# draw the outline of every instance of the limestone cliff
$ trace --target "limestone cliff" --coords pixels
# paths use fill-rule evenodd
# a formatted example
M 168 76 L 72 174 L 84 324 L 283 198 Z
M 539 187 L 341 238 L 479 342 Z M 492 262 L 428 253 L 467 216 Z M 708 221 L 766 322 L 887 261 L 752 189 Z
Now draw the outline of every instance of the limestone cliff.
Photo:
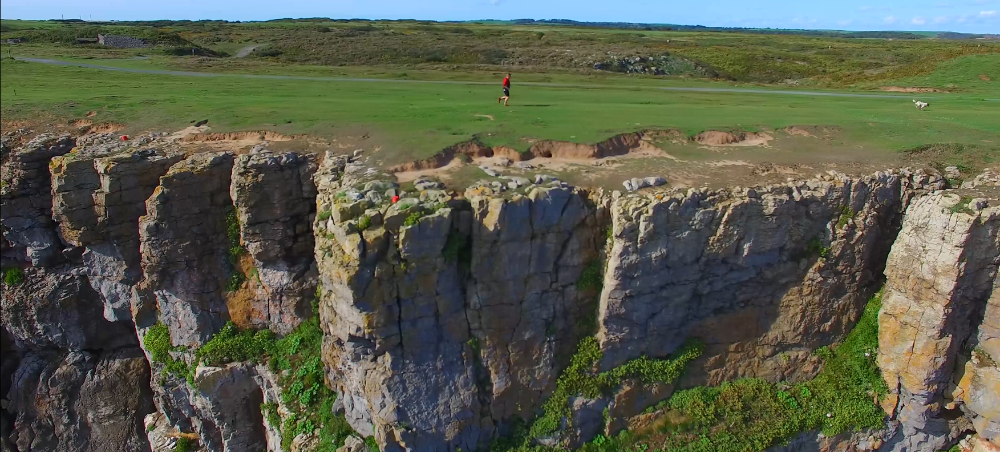
M 889 389 L 884 429 L 826 437 L 807 431 L 772 450 L 854 450 L 937 451 L 976 431 L 964 444 L 987 448 L 999 438 L 1000 304 L 997 277 L 1000 220 L 995 179 L 989 172 L 952 191 L 939 175 L 917 170 L 888 171 L 860 177 L 833 173 L 805 181 L 718 190 L 654 188 L 625 194 L 572 187 L 548 177 L 475 186 L 458 195 L 436 181 L 420 180 L 405 189 L 359 157 L 274 152 L 261 145 L 245 153 L 192 151 L 169 137 L 154 134 L 121 141 L 110 135 L 71 137 L 40 136 L 15 149 L 4 148 L 2 205 L 4 285 L 3 289 L 0 442 L 5 451 L 170 450 L 183 439 L 209 451 L 309 451 L 344 444 L 347 451 L 364 447 L 360 437 L 371 437 L 384 451 L 481 451 L 541 416 L 582 343 L 593 344 L 595 364 L 573 370 L 591 375 L 615 371 L 630 362 L 668 358 L 692 340 L 702 345 L 679 379 L 651 382 L 625 373 L 601 390 L 566 396 L 550 429 L 530 440 L 546 447 L 575 448 L 599 434 L 612 435 L 644 418 L 644 411 L 681 389 L 753 377 L 780 385 L 810 380 L 823 368 L 820 350 L 843 340 L 862 314 L 867 300 L 884 286 L 877 360 Z M 294 355 L 308 340 L 315 344 L 315 356 Z

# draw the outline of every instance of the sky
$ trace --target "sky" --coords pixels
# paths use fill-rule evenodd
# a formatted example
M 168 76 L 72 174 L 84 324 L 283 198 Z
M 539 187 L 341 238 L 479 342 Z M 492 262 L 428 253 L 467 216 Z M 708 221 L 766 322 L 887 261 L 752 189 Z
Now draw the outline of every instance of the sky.
M 1000 0 L 659 0 L 282 0 L 181 0 L 159 1 L 111 0 L 3 0 L 0 16 L 5 19 L 81 18 L 87 20 L 216 19 L 248 21 L 292 17 L 448 20 L 506 19 L 570 19 L 582 21 L 611 21 L 718 26 L 857 30 L 949 31 L 1000 34 Z

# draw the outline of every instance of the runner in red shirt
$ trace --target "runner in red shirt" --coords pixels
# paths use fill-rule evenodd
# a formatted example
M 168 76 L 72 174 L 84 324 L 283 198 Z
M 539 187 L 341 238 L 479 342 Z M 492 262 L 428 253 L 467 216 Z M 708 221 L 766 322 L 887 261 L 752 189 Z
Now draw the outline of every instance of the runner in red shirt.
M 503 80 L 503 96 L 498 99 L 498 103 L 502 102 L 504 106 L 508 106 L 508 101 L 510 97 L 510 80 L 511 74 L 507 73 L 505 78 Z

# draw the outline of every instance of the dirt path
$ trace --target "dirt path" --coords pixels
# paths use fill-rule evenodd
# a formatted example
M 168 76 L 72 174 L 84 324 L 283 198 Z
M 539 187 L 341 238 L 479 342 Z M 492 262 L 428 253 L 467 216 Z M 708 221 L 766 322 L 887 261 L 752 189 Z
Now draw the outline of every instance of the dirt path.
M 261 47 L 263 44 L 255 44 L 257 45 L 252 45 L 241 48 L 236 54 L 235 57 L 239 58 L 243 58 L 249 55 L 257 48 Z
M 495 82 L 422 80 L 363 78 L 294 76 L 282 75 L 238 74 L 167 70 L 125 68 L 41 58 L 16 57 L 15 60 L 44 64 L 80 67 L 119 72 L 197 77 L 236 77 L 256 79 L 353 82 L 411 83 L 458 85 L 494 85 Z M 721 93 L 743 93 L 773 95 L 788 95 L 834 97 L 902 99 L 907 97 L 898 95 L 788 90 L 778 90 L 742 88 L 680 87 L 568 84 L 532 82 L 521 82 L 520 85 L 561 88 L 598 88 L 621 89 L 647 89 L 667 91 Z

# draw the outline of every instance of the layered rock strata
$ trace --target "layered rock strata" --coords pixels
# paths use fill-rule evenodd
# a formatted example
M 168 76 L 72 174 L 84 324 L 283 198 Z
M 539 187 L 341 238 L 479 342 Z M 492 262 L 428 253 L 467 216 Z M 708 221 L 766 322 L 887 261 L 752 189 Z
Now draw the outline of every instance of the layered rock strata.
M 990 365 L 988 349 L 995 351 L 997 267 L 1000 262 L 1000 208 L 973 210 L 963 205 L 969 200 L 953 194 L 937 194 L 916 200 L 907 211 L 902 231 L 889 256 L 886 287 L 879 319 L 879 365 L 892 394 L 885 404 L 888 413 L 903 427 L 886 450 L 895 451 L 939 450 L 971 427 L 960 410 L 969 411 L 984 435 L 996 438 L 997 406 L 989 401 L 997 399 L 998 374 L 995 363 Z M 962 389 L 958 406 L 946 403 L 947 391 L 953 378 Z M 974 348 L 984 354 L 967 365 L 959 365 L 960 357 L 970 357 Z

